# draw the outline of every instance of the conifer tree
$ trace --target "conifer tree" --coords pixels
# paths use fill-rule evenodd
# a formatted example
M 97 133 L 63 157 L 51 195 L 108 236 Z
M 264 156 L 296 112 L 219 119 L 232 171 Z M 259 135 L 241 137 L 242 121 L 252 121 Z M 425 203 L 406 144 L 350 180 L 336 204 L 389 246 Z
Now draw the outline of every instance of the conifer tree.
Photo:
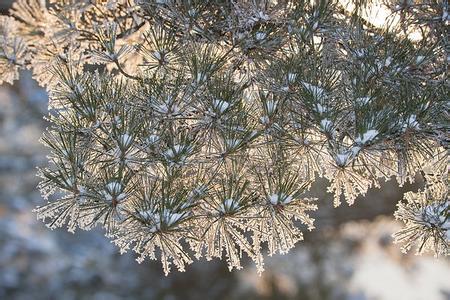
M 41 138 L 50 151 L 48 166 L 37 171 L 42 180 L 39 187 L 48 203 L 36 208 L 37 216 L 51 228 L 66 226 L 71 231 L 102 226 L 121 251 L 134 250 L 139 256 L 138 261 L 160 258 L 166 275 L 173 265 L 181 271 L 196 258 L 225 258 L 230 269 L 240 269 L 243 252 L 254 261 L 259 271 L 263 270 L 263 252 L 266 248 L 269 255 L 287 252 L 303 239 L 302 230 L 315 228 L 309 212 L 317 209 L 315 199 L 303 196 L 318 176 L 330 180 L 329 192 L 334 194 L 334 205 L 353 204 L 357 196 L 366 194 L 370 187 L 380 187 L 380 182 L 395 177 L 399 185 L 413 181 L 418 172 L 426 181 L 424 189 L 416 193 L 408 192 L 394 215 L 406 225 L 393 236 L 407 250 L 415 245 L 418 253 L 431 250 L 436 255 L 448 255 L 450 236 L 448 188 L 449 86 L 448 2 L 437 0 L 421 1 L 251 0 L 16 0 L 8 16 L 0 16 L 0 82 L 13 83 L 21 69 L 30 69 L 38 82 L 47 89 L 50 98 L 48 120 L 51 124 Z M 372 13 L 380 9 L 387 13 L 383 22 L 375 22 Z

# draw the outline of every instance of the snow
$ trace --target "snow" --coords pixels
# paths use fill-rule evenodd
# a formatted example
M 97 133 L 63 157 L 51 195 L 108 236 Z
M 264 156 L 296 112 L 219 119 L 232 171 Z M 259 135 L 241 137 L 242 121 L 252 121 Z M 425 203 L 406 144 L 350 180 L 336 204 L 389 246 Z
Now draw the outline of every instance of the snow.
M 265 39 L 267 35 L 266 33 L 262 32 L 257 32 L 255 36 L 256 38 L 256 40 L 261 41 Z
M 350 150 L 352 154 L 353 157 L 357 157 L 355 156 L 360 152 L 361 148 L 360 146 L 353 146 Z
M 416 115 L 413 114 L 408 117 L 408 118 L 403 124 L 403 130 L 406 130 L 407 128 L 416 129 L 416 130 L 420 129 L 420 127 L 418 121 L 415 119 L 417 118 Z
M 123 187 L 121 183 L 117 181 L 112 181 L 106 185 L 106 191 L 110 193 L 111 194 L 117 194 L 121 191 Z
M 378 131 L 374 129 L 370 129 L 355 139 L 355 142 L 360 145 L 366 144 L 367 143 L 375 139 L 379 133 Z
M 233 211 L 239 208 L 239 204 L 233 198 L 229 198 L 225 200 L 220 204 L 219 209 L 222 213 L 225 213 L 229 211 Z
M 275 205 L 280 204 L 285 205 L 291 202 L 293 199 L 291 195 L 287 195 L 283 193 L 276 193 L 278 194 L 273 194 L 269 196 L 269 200 L 272 205 Z
M 159 213 L 154 211 L 150 209 L 150 210 L 141 211 L 139 212 L 139 216 L 146 221 L 149 221 L 155 224 L 154 225 L 151 229 L 151 232 L 155 232 L 161 229 L 161 225 L 164 224 L 170 227 L 184 217 L 184 214 L 174 212 L 168 209 L 164 209 L 162 213 L 162 218 L 161 218 Z
M 143 210 L 145 211 L 140 211 L 138 212 L 139 216 L 145 220 L 153 220 L 154 212 L 151 210 Z
M 447 10 L 444 8 L 443 11 L 442 17 L 442 21 L 445 22 L 449 19 L 449 15 Z
M 367 54 L 367 49 L 356 49 L 354 52 L 356 56 L 356 57 L 361 58 L 365 57 Z
M 322 119 L 320 124 L 321 124 L 322 129 L 326 132 L 330 132 L 332 130 L 333 126 L 333 122 L 331 120 L 327 119 Z
M 131 145 L 132 141 L 132 137 L 129 134 L 125 133 L 119 137 L 119 142 L 122 147 L 127 148 Z
M 449 238 L 450 230 L 450 219 L 445 217 L 445 211 L 449 208 L 450 202 L 445 203 L 433 203 L 426 206 L 420 214 L 415 217 L 420 221 L 423 221 L 431 227 L 431 226 L 435 227 L 439 227 L 447 231 L 447 239 Z
M 176 213 L 169 210 L 164 210 L 163 213 L 163 219 L 164 223 L 168 226 L 171 226 L 180 220 L 181 220 L 184 215 L 185 214 Z
M 269 117 L 267 116 L 263 116 L 261 117 L 260 118 L 260 122 L 265 125 L 269 123 Z
M 295 73 L 288 73 L 287 78 L 288 82 L 291 83 L 295 82 L 296 79 L 298 75 Z
M 326 107 L 322 106 L 320 103 L 316 103 L 315 106 L 315 110 L 320 114 L 322 114 L 327 111 Z
M 273 100 L 269 100 L 266 102 L 266 106 L 268 114 L 273 114 L 275 111 L 277 107 L 278 103 L 278 102 Z
M 315 99 L 320 101 L 325 100 L 326 96 L 325 90 L 320 87 L 301 81 L 303 82 L 301 82 L 305 89 L 311 93 L 314 97 Z
M 386 67 L 390 66 L 393 60 L 393 58 L 389 56 L 389 57 L 386 58 L 384 65 Z
M 155 51 L 154 50 L 153 55 L 157 60 L 161 61 L 162 57 L 161 53 L 159 51 Z
M 215 109 L 219 111 L 221 113 L 223 113 L 230 105 L 227 101 L 216 99 L 213 100 L 213 105 Z
M 364 97 L 360 97 L 355 99 L 355 102 L 360 105 L 366 105 L 370 102 L 372 98 L 368 96 Z
M 242 141 L 243 140 L 239 139 L 235 138 L 237 139 L 229 139 L 225 140 L 225 144 L 227 148 L 232 149 L 238 146 Z
M 423 56 L 417 56 L 416 59 L 416 64 L 421 64 L 425 59 L 425 57 Z
M 160 137 L 158 135 L 154 134 L 150 135 L 147 139 L 147 142 L 150 144 L 156 144 L 160 139 Z
M 166 150 L 164 156 L 165 154 L 166 158 L 172 158 L 174 157 L 183 150 L 184 146 L 177 144 L 178 145 L 174 145 L 173 148 L 170 148 Z
M 208 78 L 206 77 L 209 77 L 205 74 L 201 72 L 198 72 L 196 78 L 196 82 L 199 83 L 206 81 Z
M 352 152 L 348 151 L 347 152 L 341 153 L 336 154 L 335 159 L 335 163 L 336 161 L 337 165 L 342 167 L 346 165 L 350 159 L 352 155 Z

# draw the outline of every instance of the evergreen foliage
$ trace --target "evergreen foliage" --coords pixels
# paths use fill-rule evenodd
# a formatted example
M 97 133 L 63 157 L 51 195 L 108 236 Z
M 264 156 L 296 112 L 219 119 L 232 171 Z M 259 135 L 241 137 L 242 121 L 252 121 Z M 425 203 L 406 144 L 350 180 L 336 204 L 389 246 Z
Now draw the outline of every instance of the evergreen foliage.
M 107 235 L 124 251 L 132 249 L 139 254 L 138 261 L 159 256 L 167 275 L 172 264 L 182 272 L 194 256 L 210 259 L 225 256 L 230 269 L 240 268 L 243 252 L 254 261 L 259 271 L 263 270 L 262 249 L 267 246 L 269 255 L 288 252 L 302 238 L 302 229 L 314 229 L 313 220 L 308 214 L 317 208 L 314 199 L 305 198 L 304 194 L 318 176 L 328 178 L 336 207 L 344 200 L 350 205 L 370 188 L 394 176 L 400 185 L 412 181 L 420 171 L 428 183 L 423 191 L 406 194 L 395 215 L 406 227 L 394 236 L 408 248 L 417 243 L 419 253 L 429 249 L 437 255 L 448 255 L 450 236 L 448 188 L 449 88 L 447 75 L 449 58 L 447 1 L 348 1 L 318 0 L 314 1 L 262 0 L 258 1 L 97 0 L 17 0 L 8 16 L 0 16 L 0 81 L 11 83 L 16 80 L 20 69 L 29 68 L 38 82 L 47 88 L 50 97 L 48 118 L 50 125 L 41 140 L 51 150 L 48 166 L 38 171 L 42 179 L 39 187 L 48 204 L 36 208 L 37 216 L 51 228 L 66 226 L 73 232 L 78 228 L 88 230 L 98 225 L 105 227 Z M 382 26 L 375 24 L 369 13 L 379 7 L 389 12 Z

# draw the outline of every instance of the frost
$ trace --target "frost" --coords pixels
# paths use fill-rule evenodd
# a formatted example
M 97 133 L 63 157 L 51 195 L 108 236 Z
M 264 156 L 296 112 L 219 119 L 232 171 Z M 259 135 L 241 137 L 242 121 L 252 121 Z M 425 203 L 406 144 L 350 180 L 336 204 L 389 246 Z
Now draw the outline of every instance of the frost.
M 178 5 L 178 1 L 156 1 L 156 6 L 148 5 L 151 1 L 73 1 L 39 1 L 21 0 L 9 17 L 0 17 L 0 81 L 11 82 L 17 78 L 19 70 L 29 68 L 40 83 L 47 85 L 50 101 L 49 126 L 41 141 L 50 149 L 48 165 L 38 171 L 42 181 L 39 186 L 49 203 L 37 209 L 39 219 L 48 219 L 51 229 L 67 224 L 69 230 L 90 229 L 99 224 L 122 250 L 133 249 L 138 255 L 138 261 L 160 258 L 165 274 L 174 266 L 183 272 L 192 259 L 190 255 L 225 258 L 230 269 L 241 268 L 242 253 L 248 255 L 262 271 L 262 249 L 267 248 L 270 255 L 289 251 L 303 237 L 299 221 L 312 230 L 314 222 L 307 213 L 316 208 L 311 199 L 301 199 L 299 195 L 319 176 L 327 177 L 336 207 L 343 200 L 350 204 L 382 180 L 395 176 L 401 185 L 419 172 L 426 173 L 426 187 L 446 177 L 448 160 L 446 126 L 448 101 L 442 100 L 446 67 L 437 64 L 447 57 L 439 32 L 441 24 L 428 12 L 441 12 L 436 1 L 425 11 L 419 8 L 399 23 L 421 24 L 429 39 L 418 51 L 411 51 L 411 35 L 388 38 L 375 29 L 347 22 L 356 11 L 332 10 L 333 5 L 296 5 L 295 1 L 270 1 L 270 5 L 256 5 L 251 1 L 232 1 L 228 10 L 220 6 L 221 1 L 209 1 L 207 5 Z M 422 201 L 402 205 L 399 214 L 407 227 L 398 237 L 412 245 L 426 237 L 428 248 L 444 253 L 442 238 L 447 234 L 448 222 L 443 220 L 444 196 L 432 194 L 407 196 Z M 387 25 L 383 32 L 398 32 Z M 320 28 L 320 37 L 312 34 Z M 286 174 L 296 175 L 285 181 Z M 358 1 L 362 13 L 366 8 Z

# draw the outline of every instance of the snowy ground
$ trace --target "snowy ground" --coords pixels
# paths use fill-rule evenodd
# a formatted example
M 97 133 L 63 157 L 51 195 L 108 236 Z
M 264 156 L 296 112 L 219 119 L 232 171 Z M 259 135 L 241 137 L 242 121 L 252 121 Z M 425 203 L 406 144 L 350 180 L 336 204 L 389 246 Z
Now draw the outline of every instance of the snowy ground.
M 33 86 L 33 81 L 25 74 L 22 80 L 13 86 L 0 87 L 0 299 L 193 299 L 341 299 L 362 300 L 366 299 L 421 300 L 450 299 L 450 260 L 401 254 L 397 246 L 392 245 L 390 235 L 399 226 L 392 218 L 378 215 L 391 214 L 400 191 L 391 183 L 381 190 L 373 191 L 368 199 L 360 199 L 354 207 L 332 210 L 330 198 L 325 199 L 323 203 L 328 203 L 317 217 L 319 230 L 305 236 L 306 241 L 300 244 L 289 255 L 272 257 L 266 260 L 265 272 L 260 278 L 251 264 L 239 272 L 229 273 L 225 264 L 219 261 L 207 262 L 196 262 L 188 268 L 186 273 L 173 272 L 165 278 L 158 262 L 148 262 L 138 265 L 131 254 L 119 255 L 117 250 L 99 231 L 79 232 L 73 235 L 62 230 L 49 231 L 30 210 L 43 202 L 36 188 L 35 166 L 45 164 L 45 149 L 38 143 L 38 139 L 46 125 L 42 118 L 46 108 L 45 93 Z M 315 185 L 314 194 L 324 199 L 324 185 Z

